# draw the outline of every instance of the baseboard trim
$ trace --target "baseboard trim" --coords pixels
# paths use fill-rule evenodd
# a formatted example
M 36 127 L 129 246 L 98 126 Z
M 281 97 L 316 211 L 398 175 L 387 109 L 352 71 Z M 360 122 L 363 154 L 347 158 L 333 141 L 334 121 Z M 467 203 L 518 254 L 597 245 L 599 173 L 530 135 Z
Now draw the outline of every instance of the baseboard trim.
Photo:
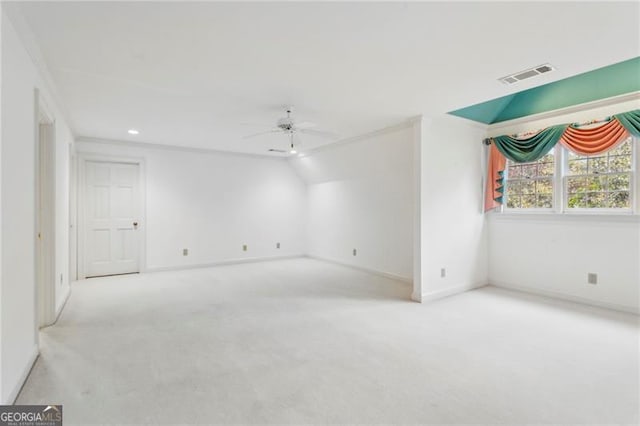
M 15 404 L 16 400 L 26 381 L 39 355 L 39 349 L 37 343 L 33 347 L 28 359 L 19 378 L 19 379 L 12 389 L 11 393 L 7 396 L 6 401 L 2 401 L 2 405 L 8 405 Z
M 552 298 L 581 304 L 633 314 L 640 315 L 640 307 L 627 306 L 614 303 L 597 301 L 556 291 L 528 287 L 499 281 L 491 280 L 489 285 L 530 294 Z
M 420 299 L 421 303 L 430 302 L 476 289 L 489 285 L 486 283 L 468 283 L 454 286 L 422 294 Z
M 316 260 L 322 261 L 334 264 L 351 268 L 386 278 L 410 284 L 414 281 L 410 278 L 404 277 L 399 275 L 381 271 L 374 269 L 351 264 L 343 262 L 328 258 L 312 255 L 307 254 L 306 257 Z
M 306 256 L 303 254 L 293 254 L 295 255 L 274 256 L 258 257 L 233 259 L 221 261 L 198 264 L 186 265 L 180 265 L 164 267 L 154 267 L 145 269 L 142 273 L 149 273 L 195 269 L 207 268 L 212 267 L 230 265 L 261 262 L 301 258 Z

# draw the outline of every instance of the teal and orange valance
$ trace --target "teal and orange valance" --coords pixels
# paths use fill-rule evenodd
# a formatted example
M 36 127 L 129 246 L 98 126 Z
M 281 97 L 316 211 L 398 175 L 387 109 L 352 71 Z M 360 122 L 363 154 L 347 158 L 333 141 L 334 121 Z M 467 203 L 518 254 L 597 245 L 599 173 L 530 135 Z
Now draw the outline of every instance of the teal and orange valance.
M 631 135 L 640 138 L 640 110 L 634 110 L 609 117 L 604 120 L 605 124 L 596 127 L 582 128 L 575 124 L 567 124 L 552 126 L 538 132 L 533 135 L 522 138 L 507 135 L 492 137 L 487 140 L 491 145 L 489 156 L 485 197 L 485 211 L 490 210 L 502 204 L 504 188 L 504 173 L 507 159 L 519 163 L 536 161 L 544 156 L 559 142 L 568 149 L 578 154 L 585 155 L 597 155 L 612 149 Z

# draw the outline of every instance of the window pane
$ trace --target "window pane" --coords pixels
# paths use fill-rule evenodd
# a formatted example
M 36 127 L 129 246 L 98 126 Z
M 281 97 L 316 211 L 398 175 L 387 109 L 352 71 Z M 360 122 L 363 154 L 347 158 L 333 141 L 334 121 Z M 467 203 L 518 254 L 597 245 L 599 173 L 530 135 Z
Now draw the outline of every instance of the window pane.
M 589 192 L 587 199 L 587 208 L 603 208 L 607 207 L 606 194 L 602 192 Z
M 507 198 L 507 207 L 510 208 L 520 208 L 520 196 L 518 195 L 508 195 Z
M 608 190 L 627 190 L 627 192 L 630 188 L 630 175 L 627 174 L 623 175 L 609 175 L 609 181 Z
M 530 195 L 523 195 L 522 198 L 521 208 L 534 208 L 538 207 L 536 201 L 536 197 L 535 193 Z
M 553 176 L 554 172 L 554 163 L 552 162 L 543 162 L 545 163 L 540 163 L 538 166 L 538 175 L 541 176 Z
M 598 157 L 592 157 L 588 158 L 588 173 L 592 174 L 596 173 L 606 173 L 608 170 L 607 157 L 600 156 Z
M 512 181 L 508 181 L 506 182 L 506 186 L 508 194 L 514 195 L 517 194 L 521 194 L 522 190 L 521 188 L 521 184 L 519 180 L 516 180 Z
M 552 208 L 553 206 L 553 199 L 552 194 L 547 195 L 543 194 L 538 194 L 537 202 L 537 206 L 539 207 L 546 208 Z
M 552 195 L 553 191 L 553 187 L 552 180 L 550 179 L 541 179 L 536 182 L 536 191 L 538 194 L 551 195 Z
M 631 155 L 615 155 L 609 157 L 609 172 L 617 172 L 632 171 L 632 159 Z
M 574 193 L 572 194 L 568 194 L 568 207 L 571 208 L 582 208 L 586 207 L 586 193 Z
M 522 171 L 522 170 L 520 165 L 515 165 L 509 164 L 508 171 L 508 178 L 517 178 L 521 177 Z
M 525 180 L 521 181 L 521 190 L 522 194 L 535 194 L 535 182 L 536 181 L 528 179 L 530 180 Z
M 577 154 L 570 150 L 566 150 L 569 161 L 573 161 L 572 160 L 581 158 L 582 157 L 578 154 Z
M 614 208 L 630 208 L 630 198 L 628 190 L 627 192 L 612 192 L 608 194 L 609 207 Z
M 632 152 L 632 146 L 633 140 L 634 139 L 630 138 L 623 142 L 614 149 L 610 151 L 609 152 L 610 155 L 628 155 L 630 156 Z
M 587 172 L 587 160 L 585 159 L 577 159 L 575 160 L 570 160 L 569 163 L 569 170 L 570 174 L 578 175 L 581 174 L 586 174 Z
M 587 178 L 581 178 L 583 177 L 578 178 L 571 177 L 567 178 L 567 192 L 570 193 L 578 193 L 585 192 L 586 190 L 586 186 Z
M 607 189 L 607 180 L 608 180 L 606 176 L 593 176 L 595 177 L 591 177 L 587 178 L 587 190 L 592 191 L 603 191 Z
M 535 177 L 537 174 L 537 164 L 533 163 L 526 163 L 522 165 L 522 170 L 523 176 L 528 177 Z

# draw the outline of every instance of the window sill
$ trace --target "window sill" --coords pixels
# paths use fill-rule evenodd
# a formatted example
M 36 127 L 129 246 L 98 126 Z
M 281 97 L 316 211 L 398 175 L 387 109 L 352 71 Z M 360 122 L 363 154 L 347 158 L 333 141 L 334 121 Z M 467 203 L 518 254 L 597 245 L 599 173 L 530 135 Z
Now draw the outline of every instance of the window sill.
M 612 212 L 608 213 L 600 212 L 578 212 L 572 213 L 540 212 L 491 212 L 487 215 L 491 221 L 546 221 L 591 222 L 606 222 L 611 223 L 615 222 L 630 223 L 640 223 L 640 215 L 627 212 Z

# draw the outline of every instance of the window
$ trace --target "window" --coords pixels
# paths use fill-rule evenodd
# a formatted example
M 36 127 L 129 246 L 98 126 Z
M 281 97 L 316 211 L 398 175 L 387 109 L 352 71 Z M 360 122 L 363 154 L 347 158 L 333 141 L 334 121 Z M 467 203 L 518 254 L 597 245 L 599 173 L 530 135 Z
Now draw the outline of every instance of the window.
M 567 168 L 565 188 L 566 194 L 566 201 L 565 208 L 570 209 L 631 209 L 631 184 L 633 176 L 633 139 L 629 138 L 614 149 L 597 156 L 583 156 L 567 151 Z
M 634 203 L 635 151 L 639 142 L 630 137 L 615 148 L 603 154 L 592 156 L 585 156 L 574 153 L 557 144 L 555 148 L 536 162 L 524 163 L 515 163 L 508 159 L 505 174 L 505 210 L 509 211 L 590 212 L 600 211 L 613 212 L 632 212 Z
M 536 162 L 524 163 L 516 163 L 508 160 L 507 165 L 506 192 L 506 205 L 508 209 L 552 209 L 554 205 L 554 181 L 555 159 L 554 149 Z

